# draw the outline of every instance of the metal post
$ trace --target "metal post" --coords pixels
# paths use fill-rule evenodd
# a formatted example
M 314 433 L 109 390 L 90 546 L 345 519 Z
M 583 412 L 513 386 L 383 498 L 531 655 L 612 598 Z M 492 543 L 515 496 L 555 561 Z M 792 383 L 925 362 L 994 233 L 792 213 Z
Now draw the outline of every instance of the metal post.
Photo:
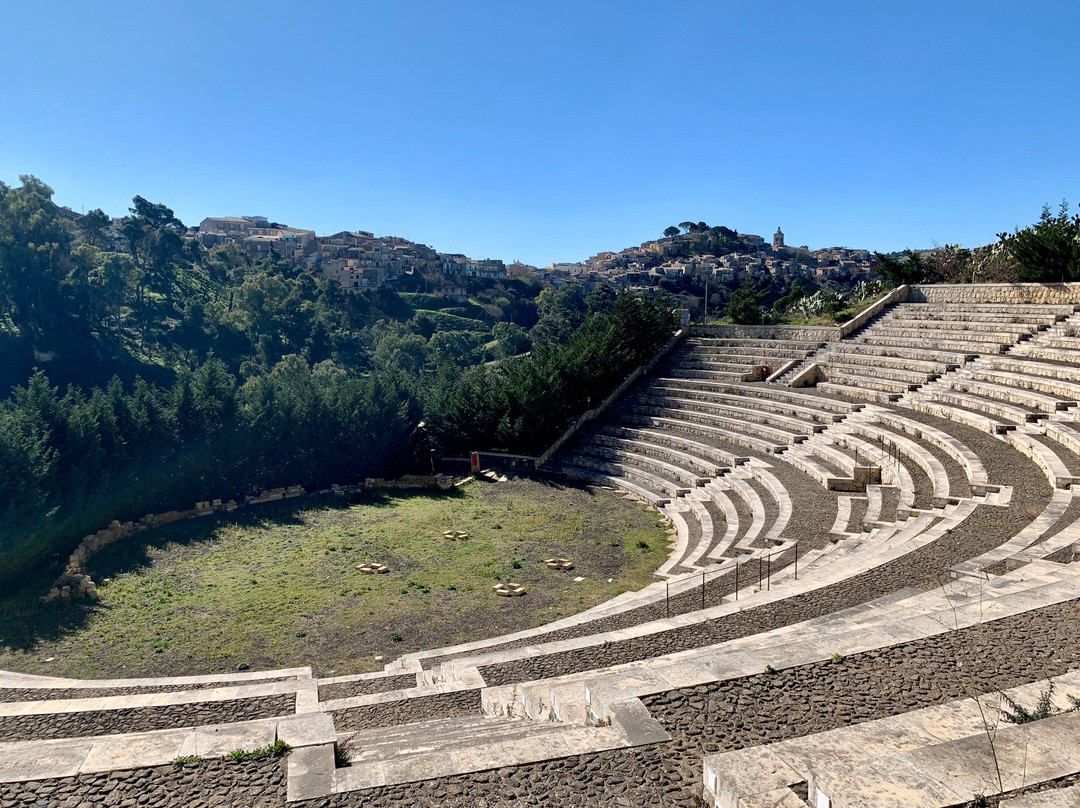
M 772 553 L 770 553 L 767 559 L 766 587 L 767 591 L 771 591 L 771 559 Z
M 705 608 L 705 572 L 703 569 L 702 574 L 701 597 L 701 609 L 704 610 Z
M 739 583 L 739 564 L 736 558 L 735 581 L 735 600 L 738 601 Z
M 670 583 L 666 581 L 666 588 L 665 607 L 666 617 L 670 618 Z
M 762 558 L 763 557 L 759 556 L 759 570 L 758 568 L 759 576 L 759 591 L 761 590 L 763 577 L 763 567 L 764 563 Z
M 799 546 L 797 540 L 794 547 L 794 576 L 795 580 L 798 580 L 798 552 Z

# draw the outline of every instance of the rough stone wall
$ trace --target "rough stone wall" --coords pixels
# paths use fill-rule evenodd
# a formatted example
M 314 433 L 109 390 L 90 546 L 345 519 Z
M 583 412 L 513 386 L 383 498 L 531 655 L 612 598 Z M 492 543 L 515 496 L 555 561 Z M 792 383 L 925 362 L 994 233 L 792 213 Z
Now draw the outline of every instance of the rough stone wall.
M 1080 305 L 1080 283 L 1022 284 L 954 284 L 916 285 L 911 287 L 909 302 L 948 303 L 992 303 L 1073 304 Z
M 231 684 L 226 682 L 206 682 L 208 683 L 147 686 L 65 688 L 0 688 L 0 702 L 10 702 L 60 700 L 154 693 L 183 692 L 217 688 Z M 293 677 L 277 677 L 257 680 L 257 684 L 282 681 Z
M 241 763 L 212 759 L 197 766 L 181 767 L 167 766 L 54 779 L 25 783 L 0 783 L 0 808 L 88 808 L 102 806 L 147 806 L 151 808 L 208 808 L 215 805 L 224 808 L 280 808 L 285 805 L 285 764 L 280 760 L 266 760 Z
M 327 684 L 319 687 L 319 701 L 326 701 L 364 695 L 400 690 L 415 687 L 418 679 L 414 673 L 379 678 Z
M 37 715 L 27 714 L 0 717 L 0 740 L 7 741 L 81 737 L 236 722 L 291 715 L 295 713 L 295 694 L 283 694 L 269 697 L 173 705 Z
M 435 718 L 444 718 L 479 714 L 481 710 L 480 690 L 473 689 L 345 709 L 332 712 L 335 726 L 338 731 L 358 730 L 400 725 Z
M 841 335 L 840 327 L 752 325 L 693 325 L 690 330 L 691 336 L 734 339 L 761 339 L 792 340 L 816 342 L 825 342 L 839 339 Z

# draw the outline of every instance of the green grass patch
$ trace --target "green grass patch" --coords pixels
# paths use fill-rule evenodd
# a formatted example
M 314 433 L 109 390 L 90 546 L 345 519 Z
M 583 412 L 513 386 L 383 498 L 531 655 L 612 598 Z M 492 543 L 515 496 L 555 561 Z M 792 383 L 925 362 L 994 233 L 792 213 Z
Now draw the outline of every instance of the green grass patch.
M 451 493 L 372 493 L 352 503 L 306 498 L 180 523 L 136 535 L 103 550 L 89 562 L 102 599 L 98 603 L 58 601 L 43 606 L 37 600 L 49 584 L 44 578 L 0 600 L 0 669 L 73 677 L 106 677 L 175 675 L 310 665 L 321 675 L 379 670 L 391 659 L 411 651 L 469 641 L 538 625 L 581 611 L 624 591 L 644 587 L 663 558 L 664 534 L 655 512 L 606 490 L 520 479 L 502 483 L 477 482 Z M 491 591 L 494 583 L 512 581 L 523 584 L 529 593 L 521 598 L 499 598 Z M 576 569 L 568 573 L 546 569 L 544 558 L 571 557 Z M 369 560 L 390 566 L 389 574 L 364 574 L 356 568 Z M 465 541 L 445 541 L 446 529 L 468 533 Z

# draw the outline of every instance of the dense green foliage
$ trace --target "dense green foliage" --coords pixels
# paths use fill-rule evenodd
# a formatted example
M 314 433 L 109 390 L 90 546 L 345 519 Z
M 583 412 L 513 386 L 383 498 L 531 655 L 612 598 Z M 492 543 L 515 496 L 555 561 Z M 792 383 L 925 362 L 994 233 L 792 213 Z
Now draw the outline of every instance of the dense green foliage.
M 1010 234 L 999 234 L 999 240 L 1011 254 L 1018 265 L 1018 280 L 1025 282 L 1060 282 L 1080 280 L 1080 215 L 1069 216 L 1067 203 L 1063 201 L 1056 216 L 1052 215 L 1049 206 L 1043 207 L 1039 221 L 1035 224 Z
M 357 294 L 275 257 L 254 263 L 235 244 L 204 250 L 168 207 L 136 197 L 129 216 L 114 224 L 100 210 L 81 216 L 55 206 L 50 188 L 31 176 L 18 188 L 0 184 L 0 386 L 13 392 L 0 406 L 0 575 L 8 578 L 72 547 L 82 535 L 111 521 L 284 484 L 322 485 L 429 465 L 428 452 L 488 449 L 528 452 L 541 450 L 590 400 L 597 401 L 669 336 L 673 320 L 665 304 L 615 296 L 610 290 L 545 289 L 536 281 L 469 282 L 467 303 L 418 292 Z
M 442 376 L 428 405 L 435 449 L 447 452 L 462 452 L 474 447 L 525 453 L 539 453 L 559 435 L 578 412 L 598 402 L 634 368 L 648 359 L 670 336 L 674 325 L 670 309 L 662 300 L 650 301 L 624 294 L 615 299 L 608 311 L 590 313 L 566 343 L 540 343 L 530 356 L 501 363 L 494 367 L 474 367 L 456 378 Z

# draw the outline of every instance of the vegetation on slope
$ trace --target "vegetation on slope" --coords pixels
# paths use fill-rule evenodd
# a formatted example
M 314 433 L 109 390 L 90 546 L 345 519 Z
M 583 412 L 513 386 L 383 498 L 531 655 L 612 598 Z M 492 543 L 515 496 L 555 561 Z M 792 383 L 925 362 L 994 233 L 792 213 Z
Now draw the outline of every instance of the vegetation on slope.
M 312 486 L 430 466 L 429 451 L 492 449 L 533 452 L 552 440 L 587 402 L 598 400 L 668 337 L 673 323 L 667 303 L 511 282 L 471 288 L 475 302 L 450 308 L 417 292 L 408 298 L 391 291 L 360 295 L 273 257 L 254 263 L 234 245 L 204 250 L 168 207 L 138 197 L 119 227 L 120 241 L 110 241 L 109 219 L 98 210 L 81 217 L 56 207 L 50 188 L 31 176 L 16 189 L 0 184 L 0 383 L 17 386 L 0 409 L 0 580 L 16 580 L 30 567 L 61 558 L 85 534 L 115 519 L 131 519 L 153 510 L 190 506 L 198 499 L 238 497 L 264 487 L 293 484 Z M 533 354 L 487 367 L 478 364 L 531 349 Z

